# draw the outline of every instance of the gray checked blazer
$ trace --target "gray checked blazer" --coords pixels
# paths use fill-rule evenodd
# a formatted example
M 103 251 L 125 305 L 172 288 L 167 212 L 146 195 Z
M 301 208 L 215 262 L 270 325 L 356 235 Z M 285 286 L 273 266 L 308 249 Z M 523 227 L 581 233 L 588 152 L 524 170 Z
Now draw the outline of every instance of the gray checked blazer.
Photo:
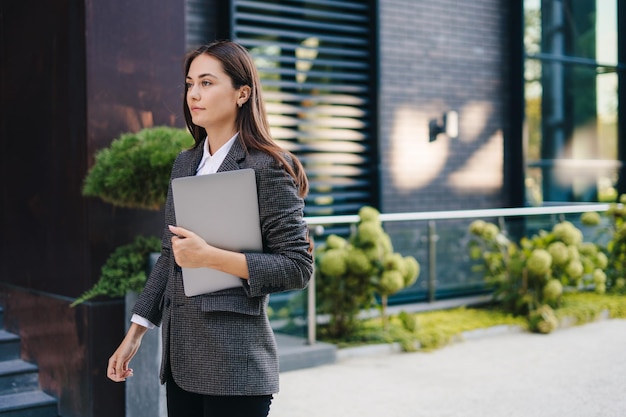
M 167 226 L 176 224 L 170 184 L 165 210 L 165 222 L 161 254 L 132 311 L 162 328 L 163 352 L 160 375 L 162 384 L 170 374 L 179 386 L 187 391 L 208 395 L 248 396 L 273 394 L 279 391 L 279 374 L 276 341 L 266 313 L 269 293 L 306 288 L 313 271 L 313 257 L 308 251 L 307 227 L 303 217 L 304 201 L 298 194 L 294 181 L 270 155 L 254 150 L 246 151 L 240 141 L 236 140 L 218 171 L 226 171 L 247 168 L 255 169 L 258 192 L 260 220 L 264 246 L 264 253 L 246 253 L 250 280 L 243 280 L 243 287 L 192 297 L 184 296 L 181 268 L 176 264 L 171 249 L 171 233 Z M 194 175 L 204 152 L 202 145 L 180 153 L 173 165 L 171 178 Z

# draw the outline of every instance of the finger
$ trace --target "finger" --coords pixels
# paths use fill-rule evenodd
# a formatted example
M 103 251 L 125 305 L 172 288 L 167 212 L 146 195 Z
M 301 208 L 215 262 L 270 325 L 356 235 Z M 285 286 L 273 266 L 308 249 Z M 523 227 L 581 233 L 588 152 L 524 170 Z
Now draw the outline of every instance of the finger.
M 168 226 L 174 235 L 182 239 L 187 238 L 199 238 L 199 236 L 193 232 L 189 230 L 182 227 L 174 226 L 169 225 L 171 226 Z
M 118 382 L 122 381 L 125 379 L 124 378 L 121 374 L 116 368 L 116 362 L 114 359 L 110 359 L 108 368 L 107 373 L 107 377 L 113 381 Z
M 188 237 L 191 232 L 181 227 L 174 226 L 172 225 L 168 225 L 169 229 L 175 236 L 183 238 Z
M 118 378 L 125 378 L 125 376 L 128 370 L 128 361 L 121 361 L 117 363 L 117 365 L 115 371 Z
M 115 382 L 125 382 L 128 377 L 132 377 L 134 375 L 131 370 L 122 375 L 108 375 L 109 379 Z
M 112 358 L 110 358 L 108 363 L 107 370 L 107 375 L 110 379 L 114 379 L 116 376 L 115 367 L 115 363 Z
M 111 368 L 108 373 L 108 377 L 113 380 L 116 381 L 121 381 L 125 380 L 126 377 L 133 376 L 133 370 L 130 368 L 123 370 L 118 369 L 114 368 Z
M 121 382 L 125 381 L 125 378 L 119 376 L 115 374 L 111 374 L 107 375 L 109 379 L 113 381 L 114 382 Z

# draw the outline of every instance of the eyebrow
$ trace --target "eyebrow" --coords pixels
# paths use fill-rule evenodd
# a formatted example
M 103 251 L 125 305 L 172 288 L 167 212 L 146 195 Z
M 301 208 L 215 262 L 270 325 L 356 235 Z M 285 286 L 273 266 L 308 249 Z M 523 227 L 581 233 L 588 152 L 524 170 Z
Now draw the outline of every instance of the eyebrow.
M 206 77 L 219 78 L 213 74 L 209 73 L 204 73 L 206 74 L 201 74 L 196 78 L 202 78 Z M 188 75 L 187 74 L 186 79 L 191 79 L 193 78 Z

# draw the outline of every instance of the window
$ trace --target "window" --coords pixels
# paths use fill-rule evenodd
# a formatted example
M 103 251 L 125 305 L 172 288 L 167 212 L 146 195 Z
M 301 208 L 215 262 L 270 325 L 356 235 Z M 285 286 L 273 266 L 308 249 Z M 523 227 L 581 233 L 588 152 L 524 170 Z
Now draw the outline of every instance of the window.
M 615 201 L 618 191 L 619 174 L 624 165 L 618 132 L 618 75 L 625 67 L 618 62 L 618 0 L 524 0 L 525 96 L 525 121 L 526 191 L 528 204 L 535 205 L 550 202 Z
M 311 0 L 307 1 L 285 0 L 232 0 L 232 38 L 245 46 L 252 52 L 261 76 L 272 135 L 281 145 L 293 152 L 301 159 L 309 177 L 311 189 L 306 206 L 306 216 L 353 214 L 363 205 L 377 205 L 377 161 L 374 93 L 376 89 L 375 46 L 373 2 L 349 0 Z

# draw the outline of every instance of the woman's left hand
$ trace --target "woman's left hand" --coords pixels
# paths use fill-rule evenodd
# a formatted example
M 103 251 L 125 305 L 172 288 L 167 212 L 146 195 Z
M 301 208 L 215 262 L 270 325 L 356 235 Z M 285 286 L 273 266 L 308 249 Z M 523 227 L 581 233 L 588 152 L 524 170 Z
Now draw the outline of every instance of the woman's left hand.
M 172 249 L 176 262 L 180 267 L 189 268 L 207 267 L 209 259 L 211 247 L 200 237 L 196 234 L 184 228 L 170 225 L 169 228 L 174 235 L 171 240 L 172 242 Z

